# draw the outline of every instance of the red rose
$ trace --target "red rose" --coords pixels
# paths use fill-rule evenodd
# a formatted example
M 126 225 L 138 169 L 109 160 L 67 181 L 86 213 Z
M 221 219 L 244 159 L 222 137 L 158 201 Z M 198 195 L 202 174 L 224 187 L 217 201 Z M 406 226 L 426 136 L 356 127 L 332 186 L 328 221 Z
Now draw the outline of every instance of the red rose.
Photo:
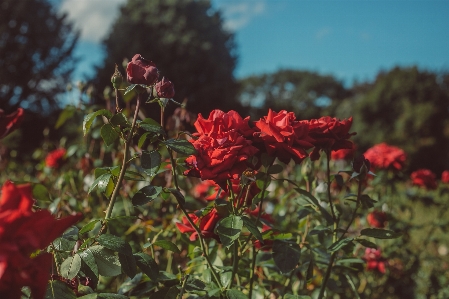
M 381 143 L 374 146 L 367 150 L 364 154 L 366 158 L 370 160 L 371 164 L 374 169 L 381 169 L 398 171 L 402 169 L 405 165 L 406 160 L 406 156 L 405 152 L 401 149 L 397 147 L 389 145 L 385 143 Z
M 332 118 L 327 116 L 319 119 L 313 119 L 309 121 L 309 135 L 314 141 L 312 142 L 315 147 L 310 156 L 312 160 L 317 160 L 319 157 L 319 151 L 321 150 L 336 151 L 342 149 L 353 149 L 353 143 L 348 139 L 357 133 L 349 133 L 352 123 L 352 117 L 341 121 L 336 118 Z
M 334 160 L 352 160 L 354 156 L 356 148 L 354 144 L 352 149 L 341 149 L 336 151 L 332 151 L 331 154 L 331 159 Z
M 174 85 L 171 81 L 165 79 L 165 77 L 163 77 L 161 81 L 157 82 L 155 86 L 156 91 L 159 98 L 173 98 L 175 94 Z
M 46 166 L 50 168 L 57 168 L 61 167 L 65 157 L 66 151 L 64 148 L 60 148 L 50 152 L 50 153 L 47 154 L 45 161 Z
M 243 171 L 247 169 L 247 161 L 259 151 L 253 146 L 251 141 L 245 138 L 243 134 L 251 134 L 251 129 L 247 126 L 248 119 L 243 120 L 236 112 L 232 111 L 225 113 L 219 110 L 213 110 L 207 120 L 203 119 L 201 114 L 195 123 L 198 133 L 196 134 L 199 138 L 191 141 L 198 153 L 191 156 L 186 159 L 188 170 L 184 172 L 185 175 L 199 177 L 203 180 L 212 180 L 218 184 L 224 189 L 227 190 L 226 179 L 238 179 L 241 175 Z
M 21 299 L 21 287 L 26 286 L 30 287 L 33 298 L 38 299 L 43 299 L 45 294 L 53 259 L 50 253 L 41 254 L 34 258 L 29 257 L 39 249 L 43 249 L 68 228 L 80 220 L 83 215 L 70 216 L 60 220 L 56 220 L 47 209 L 36 212 L 31 211 L 33 203 L 31 185 L 27 184 L 17 186 L 8 181 L 3 185 L 0 200 L 0 293 L 4 298 L 15 299 Z
M 136 84 L 141 84 L 150 85 L 154 84 L 157 80 L 159 76 L 158 70 L 153 62 L 145 59 L 139 54 L 135 54 L 130 63 L 128 63 L 126 71 L 127 71 L 127 79 L 129 83 Z
M 278 113 L 269 109 L 268 115 L 264 117 L 255 123 L 256 127 L 260 129 L 260 132 L 255 133 L 256 140 L 262 141 L 268 154 L 273 157 L 276 157 L 284 163 L 288 163 L 292 159 L 298 164 L 309 155 L 305 150 L 313 147 L 312 141 L 308 134 L 308 121 L 297 121 L 294 113 L 283 110 Z
M 366 247 L 365 254 L 363 257 L 367 264 L 367 270 L 372 271 L 377 271 L 383 274 L 385 274 L 386 270 L 386 259 L 381 257 L 381 250 L 379 249 L 367 248 Z
M 4 111 L 0 109 L 0 139 L 5 137 L 19 126 L 22 121 L 24 117 L 24 111 L 22 108 L 18 108 L 17 111 L 8 115 L 5 115 Z
M 417 186 L 424 187 L 427 189 L 432 190 L 437 188 L 437 184 L 436 177 L 434 173 L 427 169 L 419 169 L 421 170 L 414 171 L 411 175 L 412 183 Z
M 372 227 L 379 228 L 385 228 L 387 220 L 387 215 L 385 212 L 379 211 L 371 211 L 367 216 L 367 220 L 368 224 Z
M 441 178 L 442 183 L 448 184 L 449 182 L 449 170 L 447 170 L 443 172 Z
M 205 238 L 213 238 L 219 241 L 219 237 L 214 233 L 215 227 L 221 218 L 216 209 L 212 208 L 206 215 L 199 217 L 193 213 L 189 215 L 194 223 L 198 226 L 202 236 Z M 194 241 L 198 239 L 198 234 L 192 226 L 188 221 L 186 217 L 184 216 L 181 223 L 176 223 L 177 227 L 181 233 L 190 233 L 190 240 Z

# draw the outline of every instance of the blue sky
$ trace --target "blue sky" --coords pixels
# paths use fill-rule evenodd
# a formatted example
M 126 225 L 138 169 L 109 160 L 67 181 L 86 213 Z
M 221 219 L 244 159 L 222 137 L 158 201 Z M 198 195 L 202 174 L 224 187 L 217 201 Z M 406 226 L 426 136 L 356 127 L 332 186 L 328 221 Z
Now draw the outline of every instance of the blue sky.
M 234 31 L 238 48 L 239 60 L 235 73 L 238 79 L 249 75 L 275 71 L 281 68 L 291 68 L 315 71 L 325 74 L 332 74 L 350 86 L 354 80 L 362 81 L 372 80 L 380 70 L 387 70 L 397 65 L 406 66 L 417 65 L 421 68 L 436 71 L 449 70 L 449 1 L 436 0 L 406 1 L 350 1 L 336 0 L 332 1 L 272 0 L 247 1 L 213 0 L 212 4 L 214 8 L 222 10 L 226 29 Z M 96 61 L 101 61 L 102 54 L 99 42 L 107 32 L 107 27 L 116 15 L 116 8 L 125 0 L 63 0 L 60 10 L 69 11 L 69 16 L 82 31 L 82 39 L 76 53 L 85 59 L 80 65 L 75 76 L 79 79 L 82 73 L 90 73 L 92 64 Z

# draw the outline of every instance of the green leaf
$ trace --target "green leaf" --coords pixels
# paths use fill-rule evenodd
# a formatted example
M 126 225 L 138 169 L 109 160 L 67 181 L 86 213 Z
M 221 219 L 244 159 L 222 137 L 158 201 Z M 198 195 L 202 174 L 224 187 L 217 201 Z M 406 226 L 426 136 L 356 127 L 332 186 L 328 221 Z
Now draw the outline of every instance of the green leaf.
M 238 290 L 233 289 L 229 289 L 228 291 L 227 289 L 226 295 L 228 299 L 248 299 L 248 298 L 245 294 Z
M 220 273 L 220 279 L 221 283 L 224 288 L 228 288 L 231 282 L 232 278 L 232 270 L 228 270 Z
M 111 234 L 102 234 L 95 240 L 101 245 L 116 252 L 121 253 L 125 255 L 132 256 L 132 247 L 121 238 L 113 235 Z
M 105 276 L 116 276 L 121 274 L 121 266 L 117 256 L 115 255 L 113 251 L 104 247 L 100 245 L 90 246 L 89 248 L 93 254 L 97 265 L 99 274 Z
M 146 186 L 141 189 L 135 194 L 134 195 L 132 199 L 132 203 L 134 206 L 138 206 L 143 205 L 152 201 L 157 198 L 157 196 L 161 193 L 162 189 L 162 187 L 158 186 L 154 186 L 148 185 L 150 186 Z
M 354 240 L 360 244 L 365 247 L 377 249 L 379 247 L 376 244 L 370 241 L 365 239 L 358 238 Z
M 148 132 L 157 134 L 161 135 L 165 135 L 165 133 L 163 129 L 160 125 L 161 124 L 150 124 L 141 122 L 139 125 L 142 129 Z
M 91 249 L 89 248 L 88 248 L 83 251 L 78 253 L 81 258 L 83 262 L 98 279 L 99 272 L 98 271 L 98 267 L 96 263 L 95 257 Z
M 100 176 L 96 178 L 91 187 L 89 188 L 88 193 L 89 194 L 91 193 L 94 188 L 98 185 L 98 189 L 100 192 L 104 192 L 106 189 L 108 185 L 110 179 L 112 175 L 111 173 L 105 173 Z
M 90 294 L 80 297 L 77 298 L 79 299 L 129 299 L 129 297 L 122 295 L 118 294 L 106 293 L 102 293 L 98 294 Z
M 96 116 L 102 115 L 109 119 L 112 117 L 112 113 L 109 110 L 103 109 L 89 114 L 84 118 L 83 125 L 83 129 L 84 137 L 90 128 L 92 124 L 92 123 Z
M 112 125 L 117 126 L 129 127 L 129 124 L 127 119 L 123 113 L 118 113 L 111 117 L 109 121 Z
M 331 229 L 322 225 L 319 225 L 315 227 L 309 232 L 309 235 L 316 235 L 320 233 L 329 232 L 331 231 Z
M 328 225 L 333 225 L 333 219 L 331 215 L 320 205 L 318 201 L 311 193 L 299 188 L 295 188 L 296 191 L 302 195 L 305 196 L 308 201 L 314 205 L 319 209 L 321 214 L 324 218 L 326 221 Z
M 61 127 L 65 122 L 73 116 L 77 108 L 71 105 L 69 105 L 60 113 L 55 125 L 55 129 L 57 129 Z
M 299 295 L 285 294 L 283 297 L 283 299 L 311 299 L 311 297 L 306 295 Z
M 227 247 L 231 246 L 234 242 L 240 235 L 241 231 L 243 227 L 243 221 L 241 216 L 231 215 L 222 219 L 218 224 L 216 229 L 216 233 L 218 234 L 223 246 Z
M 202 281 L 193 277 L 194 276 L 188 276 L 186 283 L 186 291 L 190 292 L 199 291 L 205 291 L 206 287 L 207 288 L 206 284 Z
M 331 253 L 332 252 L 336 251 L 347 245 L 353 241 L 353 238 L 344 238 L 344 239 L 337 241 L 331 245 L 328 249 Z
M 248 217 L 244 216 L 242 217 L 243 223 L 243 224 L 259 241 L 263 243 L 263 238 L 258 228 Z
M 298 217 L 298 220 L 302 219 L 308 215 L 314 213 L 315 211 L 314 209 L 309 206 L 303 206 L 301 207 L 300 207 L 297 213 Z
M 32 193 L 34 198 L 40 201 L 46 201 L 50 200 L 49 192 L 45 186 L 41 184 L 34 184 L 33 186 Z
M 108 124 L 104 124 L 101 128 L 100 134 L 104 141 L 107 146 L 111 145 L 112 144 L 118 139 L 119 135 L 114 129 L 112 125 Z
M 274 164 L 276 165 L 272 165 L 268 168 L 267 173 L 270 174 L 275 174 L 279 173 L 283 171 L 283 169 L 282 165 L 278 164 Z
M 298 244 L 293 242 L 284 241 L 278 240 L 273 241 L 272 253 L 273 259 L 276 265 L 282 273 L 287 273 L 295 269 L 299 261 L 301 253 L 301 250 Z
M 141 167 L 145 169 L 144 172 L 148 175 L 152 176 L 156 175 L 160 167 L 162 161 L 160 153 L 156 150 L 154 150 L 149 152 L 147 151 L 142 151 L 141 160 Z
M 88 232 L 91 231 L 100 220 L 98 218 L 97 220 L 93 220 L 91 221 L 87 224 L 82 227 L 82 228 L 79 232 L 79 234 L 83 234 Z
M 167 190 L 173 195 L 174 195 L 178 202 L 181 206 L 184 206 L 185 202 L 185 198 L 183 194 L 178 190 L 173 188 L 169 188 L 165 189 Z
M 133 278 L 137 273 L 137 268 L 136 261 L 134 257 L 134 256 L 127 255 L 120 253 L 118 253 L 118 256 L 123 272 L 131 278 Z
M 77 299 L 77 297 L 73 291 L 71 290 L 67 284 L 61 281 L 57 280 L 53 280 L 49 282 L 45 296 L 45 299 Z
M 148 255 L 144 253 L 140 252 L 135 254 L 134 255 L 137 265 L 151 280 L 156 281 L 158 280 L 159 272 L 159 268 L 156 262 Z
M 391 239 L 400 237 L 402 235 L 401 233 L 397 233 L 393 231 L 389 230 L 380 229 L 374 228 L 366 228 L 368 229 L 364 229 L 361 231 L 361 235 L 375 238 L 380 239 Z
M 139 148 L 143 148 L 142 147 L 147 138 L 147 136 L 151 133 L 147 132 L 143 134 L 142 134 L 140 138 L 139 137 L 138 146 Z
M 73 255 L 75 256 L 69 257 L 62 263 L 60 267 L 60 271 L 61 275 L 65 278 L 72 279 L 76 276 L 81 268 L 81 257 L 77 254 Z
M 168 291 L 164 297 L 164 299 L 177 299 L 179 292 L 180 292 L 177 286 L 172 286 Z
M 163 142 L 167 147 L 180 154 L 187 155 L 193 155 L 197 153 L 197 152 L 193 145 L 188 141 L 184 139 L 178 139 L 180 140 L 174 139 L 170 139 Z
M 358 263 L 363 264 L 365 263 L 365 261 L 361 259 L 355 258 L 348 258 L 346 259 L 342 259 L 336 262 L 337 265 L 344 264 Z
M 312 254 L 307 270 L 306 275 L 306 279 L 307 283 L 309 283 L 311 282 L 313 278 L 314 262 L 313 256 Z
M 158 240 L 151 245 L 156 246 L 158 246 L 170 251 L 176 252 L 177 253 L 181 253 L 181 252 L 177 246 L 173 243 L 169 241 L 165 240 Z
M 372 199 L 366 194 L 362 194 L 360 198 L 360 200 L 364 208 L 367 209 L 374 207 L 374 203 L 376 203 L 376 201 Z
M 136 84 L 131 84 L 131 85 L 127 87 L 124 93 L 124 96 L 131 92 L 133 90 L 138 86 L 140 85 Z

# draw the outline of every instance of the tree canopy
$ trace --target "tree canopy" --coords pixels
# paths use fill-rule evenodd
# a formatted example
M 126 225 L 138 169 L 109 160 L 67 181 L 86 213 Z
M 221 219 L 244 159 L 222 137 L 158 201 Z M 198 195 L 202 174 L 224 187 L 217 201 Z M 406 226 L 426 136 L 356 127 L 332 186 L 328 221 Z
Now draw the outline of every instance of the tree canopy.
M 72 52 L 76 43 L 78 35 L 73 33 L 71 24 L 66 21 L 66 16 L 57 14 L 47 0 L 30 0 L 24 1 L 2 0 L 0 4 L 0 100 L 3 109 L 10 110 L 21 106 L 38 112 L 49 111 L 57 107 L 57 94 L 65 90 L 66 84 L 73 69 L 73 61 Z
M 128 0 L 120 10 L 120 15 L 111 28 L 110 33 L 104 42 L 106 57 L 102 66 L 98 68 L 95 80 L 97 88 L 101 91 L 110 84 L 110 78 L 114 70 L 114 64 L 121 64 L 124 58 L 131 59 L 135 53 L 139 53 L 145 58 L 154 62 L 163 75 L 175 84 L 175 98 L 179 103 L 188 97 L 188 106 L 190 110 L 207 114 L 213 109 L 235 109 L 237 104 L 235 97 L 236 86 L 233 74 L 236 63 L 235 45 L 233 35 L 222 28 L 223 21 L 219 12 L 212 9 L 209 1 L 195 0 Z

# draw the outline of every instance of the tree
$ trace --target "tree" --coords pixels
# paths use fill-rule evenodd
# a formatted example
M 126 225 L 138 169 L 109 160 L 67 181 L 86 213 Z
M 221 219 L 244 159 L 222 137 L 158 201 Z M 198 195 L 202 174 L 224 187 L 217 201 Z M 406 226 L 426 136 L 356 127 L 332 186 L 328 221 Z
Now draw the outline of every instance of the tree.
M 348 96 L 348 92 L 341 83 L 331 76 L 318 74 L 313 72 L 293 70 L 280 70 L 274 73 L 251 76 L 240 80 L 239 98 L 242 103 L 251 107 L 253 117 L 259 117 L 265 114 L 268 108 L 278 111 L 283 109 L 295 112 L 299 119 L 306 119 L 317 118 L 321 116 L 325 113 L 330 114 L 342 99 Z
M 233 72 L 236 63 L 235 46 L 232 34 L 223 30 L 222 25 L 223 21 L 219 12 L 212 10 L 209 1 L 195 0 L 128 0 L 120 11 L 120 15 L 113 25 L 109 35 L 104 42 L 106 57 L 102 66 L 98 68 L 95 80 L 95 86 L 101 91 L 110 84 L 110 78 L 114 70 L 114 65 L 122 62 L 124 58 L 131 59 L 137 52 L 145 58 L 154 62 L 163 75 L 175 84 L 175 100 L 180 102 L 187 98 L 189 109 L 195 112 L 209 113 L 213 108 L 229 109 L 238 107 L 235 98 L 235 83 Z
M 51 4 L 45 0 L 30 0 L 24 1 L 2 0 L 0 7 L 0 101 L 4 110 L 11 110 L 20 106 L 39 112 L 48 112 L 57 107 L 57 94 L 65 90 L 70 75 L 73 69 L 74 60 L 71 55 L 78 37 L 72 30 L 72 26 L 66 20 L 66 16 L 57 14 L 52 8 Z
M 380 73 L 372 84 L 362 86 L 352 101 L 354 121 L 354 130 L 358 134 L 354 137 L 361 150 L 380 142 L 386 142 L 403 148 L 409 155 L 409 166 L 412 171 L 421 168 L 429 168 L 439 174 L 449 166 L 449 95 L 447 84 L 444 79 L 447 75 L 441 76 L 431 72 L 420 70 L 416 67 L 403 68 L 397 67 L 387 72 Z

